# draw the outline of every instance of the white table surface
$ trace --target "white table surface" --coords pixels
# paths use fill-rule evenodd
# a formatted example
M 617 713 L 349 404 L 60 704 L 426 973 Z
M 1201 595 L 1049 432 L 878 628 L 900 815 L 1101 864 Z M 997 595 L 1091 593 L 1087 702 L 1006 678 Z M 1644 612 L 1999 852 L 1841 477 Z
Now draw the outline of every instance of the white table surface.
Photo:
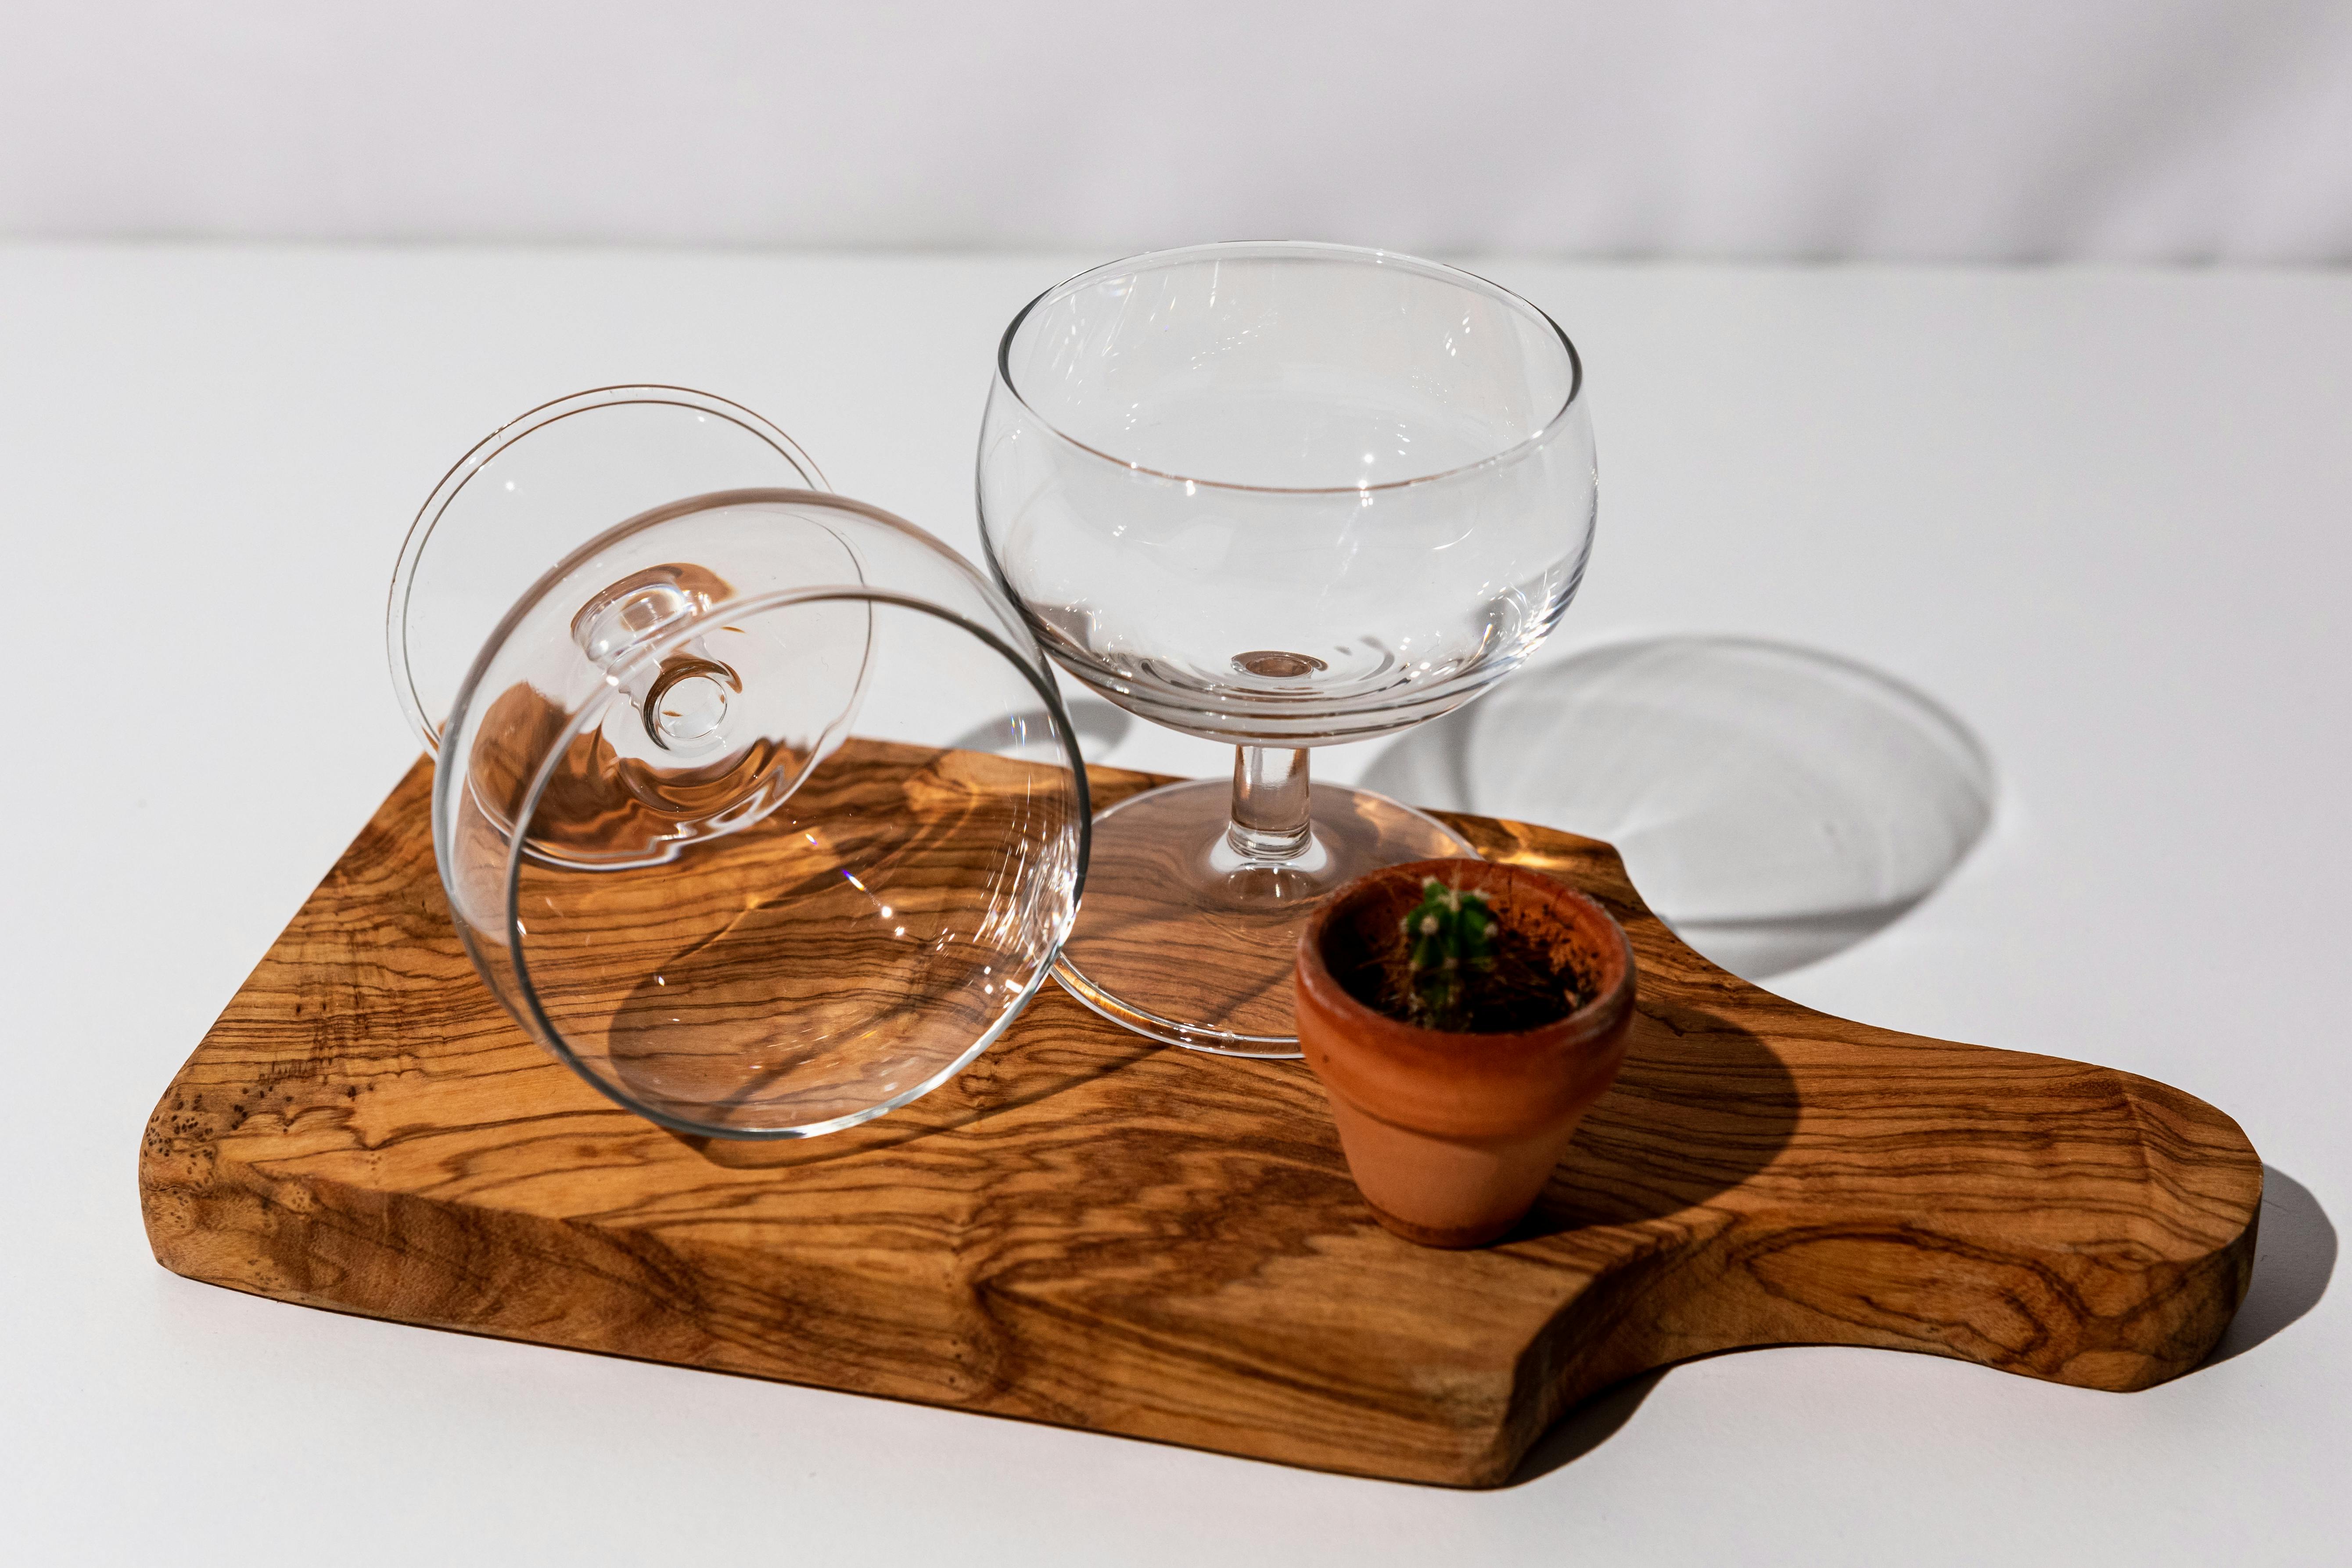
M 152 1263 L 140 1226 L 132 1163 L 151 1105 L 235 988 L 414 754 L 382 670 L 381 599 L 400 534 L 445 464 L 505 416 L 566 390 L 631 379 L 703 385 L 763 410 L 813 450 L 835 485 L 974 548 L 970 463 L 993 339 L 1020 301 L 1088 258 L 809 257 L 633 252 L 16 247 L 0 249 L 0 616 L 12 631 L 0 799 L 8 1268 L 0 1310 L 0 1554 L 20 1563 L 602 1563 L 654 1559 L 981 1563 L 2311 1562 L 2343 1550 L 2352 1411 L 2352 1310 L 2322 1287 L 2352 1194 L 2347 1010 L 2352 526 L 2352 274 L 1481 265 L 1557 315 L 1585 348 L 1602 457 L 1602 534 L 1588 585 L 1547 658 L 1639 631 L 1736 631 L 1788 638 L 1862 659 L 1936 694 L 1984 737 L 2002 779 L 1993 831 L 1941 893 L 1888 932 L 1775 984 L 1808 1004 L 1891 1026 L 2093 1059 L 2169 1080 L 2236 1115 L 2274 1172 L 2254 1295 L 2220 1362 L 2132 1397 L 2046 1385 L 1937 1358 L 1822 1348 L 1732 1354 L 1674 1369 L 1581 1416 L 1521 1485 L 1479 1495 L 1341 1478 L 1136 1442 L 311 1312 L 178 1279 Z M 1106 760 L 1193 773 L 1225 765 L 1213 748 L 1139 728 Z M 1370 750 L 1321 757 L 1347 777 Z

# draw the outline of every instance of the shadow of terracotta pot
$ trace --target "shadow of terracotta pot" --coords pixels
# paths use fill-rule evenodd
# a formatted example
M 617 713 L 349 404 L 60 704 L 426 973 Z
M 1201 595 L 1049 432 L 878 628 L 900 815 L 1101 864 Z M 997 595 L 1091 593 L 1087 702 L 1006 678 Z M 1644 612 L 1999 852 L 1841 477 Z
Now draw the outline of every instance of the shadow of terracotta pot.
M 1547 876 L 1517 867 L 1459 858 L 1414 862 L 1373 871 L 1334 894 L 1302 933 L 1295 977 L 1297 1030 L 1305 1058 L 1326 1091 L 1352 1175 L 1381 1224 L 1414 1243 L 1443 1247 L 1478 1247 L 1507 1233 L 1535 1202 L 1585 1113 L 1614 1080 L 1625 1053 L 1637 979 L 1633 954 L 1622 929 L 1597 903 Z M 1451 1032 L 1409 1025 L 1358 999 L 1338 977 L 1392 940 L 1432 875 L 1455 888 L 1483 891 L 1498 923 L 1582 976 L 1593 999 L 1555 1022 L 1518 1032 Z

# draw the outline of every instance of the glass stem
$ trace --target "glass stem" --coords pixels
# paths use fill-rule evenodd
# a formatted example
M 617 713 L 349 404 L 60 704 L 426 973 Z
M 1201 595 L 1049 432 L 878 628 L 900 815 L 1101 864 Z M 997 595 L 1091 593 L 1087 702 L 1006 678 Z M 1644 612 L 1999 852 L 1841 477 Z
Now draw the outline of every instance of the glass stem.
M 1306 849 L 1310 838 L 1308 751 L 1302 749 L 1276 749 L 1244 746 L 1236 750 L 1228 842 L 1234 850 L 1253 861 L 1277 862 L 1294 858 Z

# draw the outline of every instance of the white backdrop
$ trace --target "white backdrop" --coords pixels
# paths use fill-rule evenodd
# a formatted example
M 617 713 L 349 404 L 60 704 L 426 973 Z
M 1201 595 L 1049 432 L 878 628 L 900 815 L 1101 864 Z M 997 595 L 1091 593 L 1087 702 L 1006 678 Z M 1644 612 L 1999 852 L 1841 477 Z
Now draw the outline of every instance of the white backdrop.
M 1200 237 L 1297 234 L 1423 250 L 1732 257 L 2311 261 L 2352 259 L 2352 0 L 1446 0 L 1435 3 L 1051 0 L 859 5 L 840 0 L 415 0 L 363 6 L 289 0 L 8 0 L 0 9 L 0 235 L 623 241 L 807 247 L 1066 247 L 1097 253 Z

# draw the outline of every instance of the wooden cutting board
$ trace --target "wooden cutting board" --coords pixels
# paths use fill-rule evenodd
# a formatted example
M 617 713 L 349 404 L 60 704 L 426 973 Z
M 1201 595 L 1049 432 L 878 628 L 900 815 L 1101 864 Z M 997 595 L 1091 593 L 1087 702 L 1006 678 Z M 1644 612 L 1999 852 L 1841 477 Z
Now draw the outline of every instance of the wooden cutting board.
M 1489 857 L 1543 868 L 1601 900 L 1628 928 L 1642 972 L 1639 1019 L 1622 1079 L 1588 1119 L 1534 1215 L 1501 1245 L 1468 1254 L 1420 1250 L 1379 1229 L 1349 1182 L 1320 1092 L 1301 1064 L 1190 1055 L 1119 1032 L 1050 986 L 1000 1043 L 958 1079 L 911 1107 L 838 1135 L 784 1145 L 690 1141 L 616 1110 L 529 1040 L 477 981 L 453 931 L 429 847 L 429 766 L 419 762 L 316 890 L 164 1093 L 145 1132 L 139 1174 L 147 1230 L 159 1262 L 187 1277 L 310 1306 L 1082 1427 L 1339 1471 L 1461 1486 L 1498 1485 L 1565 1408 L 1643 1369 L 1730 1347 L 1823 1342 L 1926 1352 L 2091 1388 L 2134 1391 L 2190 1370 L 2217 1341 L 2249 1282 L 2261 1162 L 2230 1117 L 2163 1084 L 2081 1063 L 1900 1035 L 1811 1013 L 1709 965 L 1643 908 L 1609 847 L 1543 827 L 1450 817 Z M 1098 806 L 1157 781 L 1098 770 Z

